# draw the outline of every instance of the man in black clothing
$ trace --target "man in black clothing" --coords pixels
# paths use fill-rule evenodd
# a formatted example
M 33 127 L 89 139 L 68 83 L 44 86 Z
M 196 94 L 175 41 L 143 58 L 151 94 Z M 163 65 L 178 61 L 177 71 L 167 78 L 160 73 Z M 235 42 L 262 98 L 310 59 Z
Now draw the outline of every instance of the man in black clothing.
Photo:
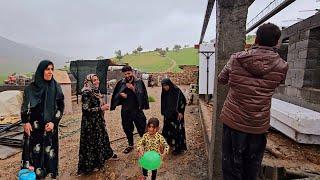
M 147 91 L 144 84 L 142 80 L 135 77 L 133 74 L 132 68 L 129 66 L 124 66 L 122 70 L 124 77 L 122 80 L 118 81 L 115 88 L 112 96 L 110 110 L 114 110 L 118 105 L 122 105 L 121 113 L 122 123 L 123 129 L 127 137 L 129 146 L 122 152 L 127 153 L 132 152 L 134 143 L 133 140 L 134 123 L 141 138 L 145 132 L 146 124 L 146 118 L 144 114 L 143 109 L 149 109 L 149 105 Z

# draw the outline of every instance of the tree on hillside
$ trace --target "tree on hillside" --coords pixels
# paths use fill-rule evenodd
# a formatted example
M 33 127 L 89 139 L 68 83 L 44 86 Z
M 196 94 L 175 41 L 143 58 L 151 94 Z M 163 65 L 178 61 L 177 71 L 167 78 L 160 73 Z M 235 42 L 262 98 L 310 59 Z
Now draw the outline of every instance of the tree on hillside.
M 137 54 L 138 52 L 136 49 L 132 51 L 132 54 Z
M 166 51 L 168 52 L 169 51 L 169 47 L 166 47 Z
M 173 50 L 175 51 L 179 51 L 181 49 L 181 45 L 174 45 Z
M 136 50 L 140 53 L 141 53 L 143 49 L 140 44 Z
M 161 49 L 159 51 L 160 56 L 165 57 L 166 53 L 166 51 Z
M 184 48 L 188 48 L 190 46 L 188 45 L 184 45 Z
M 119 63 L 120 61 L 123 57 L 121 50 L 117 50 L 115 51 L 116 59 L 118 59 Z
M 157 48 L 153 51 L 158 52 L 163 49 L 161 48 Z
M 95 59 L 100 60 L 105 59 L 104 56 L 99 56 Z

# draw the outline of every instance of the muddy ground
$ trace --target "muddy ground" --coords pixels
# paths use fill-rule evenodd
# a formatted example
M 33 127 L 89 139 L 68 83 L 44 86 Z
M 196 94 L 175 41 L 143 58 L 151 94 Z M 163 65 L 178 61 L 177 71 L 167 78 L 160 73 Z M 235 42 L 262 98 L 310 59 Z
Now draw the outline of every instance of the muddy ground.
M 120 112 L 120 108 L 117 108 L 116 111 L 106 112 L 106 123 L 112 147 L 119 157 L 119 161 L 107 161 L 103 169 L 88 176 L 76 176 L 78 157 L 79 139 L 80 133 L 79 129 L 80 127 L 81 115 L 79 106 L 74 106 L 76 107 L 73 115 L 67 115 L 61 120 L 60 135 L 60 146 L 59 179 L 136 179 L 142 174 L 137 162 L 138 158 L 135 151 L 127 155 L 122 153 L 122 151 L 127 145 L 126 138 L 121 126 Z M 185 119 L 188 150 L 184 154 L 177 156 L 167 156 L 158 172 L 158 179 L 178 179 L 176 180 L 185 179 L 192 180 L 207 179 L 207 159 L 205 151 L 205 146 L 202 135 L 201 124 L 199 121 L 198 106 L 188 106 L 186 110 Z M 0 160 L 0 179 L 16 179 L 16 175 L 19 169 L 20 164 L 21 152 L 5 160 Z M 157 117 L 162 120 L 160 113 L 160 97 L 161 89 L 158 87 L 148 88 L 148 93 L 155 98 L 155 102 L 150 103 L 150 110 L 145 111 L 147 118 L 153 117 Z M 136 134 L 135 141 L 139 138 Z M 183 91 L 186 87 L 182 87 Z
M 75 105 L 74 114 L 64 116 L 61 122 L 60 133 L 60 146 L 59 179 L 137 179 L 141 174 L 137 161 L 138 160 L 135 151 L 127 155 L 120 152 L 126 147 L 127 143 L 124 133 L 121 126 L 120 111 L 120 107 L 114 111 L 106 113 L 106 120 L 107 128 L 112 146 L 119 157 L 119 161 L 107 161 L 104 168 L 100 171 L 96 172 L 89 176 L 83 176 L 79 177 L 76 175 L 78 158 L 79 138 L 80 134 L 79 130 L 80 126 L 81 116 L 79 105 Z M 186 131 L 188 151 L 181 155 L 175 156 L 169 155 L 164 161 L 158 172 L 158 179 L 183 179 L 190 180 L 207 179 L 207 160 L 202 133 L 201 124 L 199 118 L 198 106 L 187 106 L 185 117 L 186 121 Z M 305 145 L 297 143 L 276 131 L 271 131 L 268 135 L 268 144 L 269 150 L 266 151 L 264 158 L 263 163 L 271 166 L 284 167 L 289 170 L 300 172 L 320 173 L 320 145 Z M 15 179 L 20 166 L 21 153 L 19 153 L 5 160 L 0 160 L 0 179 Z M 162 120 L 160 113 L 160 87 L 148 88 L 148 93 L 155 98 L 155 102 L 150 103 L 151 109 L 144 112 L 148 118 L 153 117 L 157 117 Z M 184 91 L 187 87 L 185 86 L 181 89 Z M 135 141 L 139 138 L 136 134 Z

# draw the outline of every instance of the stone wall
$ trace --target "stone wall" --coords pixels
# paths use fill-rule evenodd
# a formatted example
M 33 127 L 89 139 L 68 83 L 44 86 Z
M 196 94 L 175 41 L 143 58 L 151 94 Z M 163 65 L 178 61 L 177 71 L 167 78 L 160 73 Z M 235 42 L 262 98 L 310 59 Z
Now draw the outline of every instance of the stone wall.
M 320 112 L 320 42 L 320 14 L 317 14 L 305 20 L 287 28 L 282 31 L 282 41 L 288 41 L 288 48 L 287 61 L 289 65 L 289 69 L 286 77 L 285 86 L 281 86 L 278 88 L 274 97 L 294 104 L 314 110 Z
M 171 81 L 177 85 L 184 85 L 197 84 L 198 80 L 198 75 L 199 69 L 197 66 L 193 65 L 184 65 L 179 67 L 182 69 L 182 72 L 176 73 L 171 72 L 159 73 L 149 73 L 158 81 L 158 85 L 162 84 L 161 83 L 161 80 L 167 77 L 171 79 Z

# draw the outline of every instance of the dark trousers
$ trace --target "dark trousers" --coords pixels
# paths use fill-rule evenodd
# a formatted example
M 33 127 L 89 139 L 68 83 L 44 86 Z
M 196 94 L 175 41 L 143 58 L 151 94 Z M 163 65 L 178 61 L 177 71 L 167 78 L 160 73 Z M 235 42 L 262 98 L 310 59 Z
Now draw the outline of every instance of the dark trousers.
M 134 144 L 133 137 L 134 125 L 136 126 L 138 133 L 140 136 L 141 138 L 145 132 L 146 128 L 146 118 L 142 110 L 136 110 L 132 111 L 128 110 L 121 110 L 122 126 L 125 133 L 126 134 L 129 146 L 133 146 Z
M 231 128 L 226 125 L 223 125 L 222 150 L 222 162 L 223 180 L 256 180 L 260 169 L 266 145 L 266 134 L 253 134 L 245 133 L 235 130 Z
M 156 180 L 157 170 L 152 170 L 152 178 L 150 179 L 155 180 Z M 143 176 L 148 176 L 148 170 L 147 170 L 143 168 L 142 167 L 143 172 Z

